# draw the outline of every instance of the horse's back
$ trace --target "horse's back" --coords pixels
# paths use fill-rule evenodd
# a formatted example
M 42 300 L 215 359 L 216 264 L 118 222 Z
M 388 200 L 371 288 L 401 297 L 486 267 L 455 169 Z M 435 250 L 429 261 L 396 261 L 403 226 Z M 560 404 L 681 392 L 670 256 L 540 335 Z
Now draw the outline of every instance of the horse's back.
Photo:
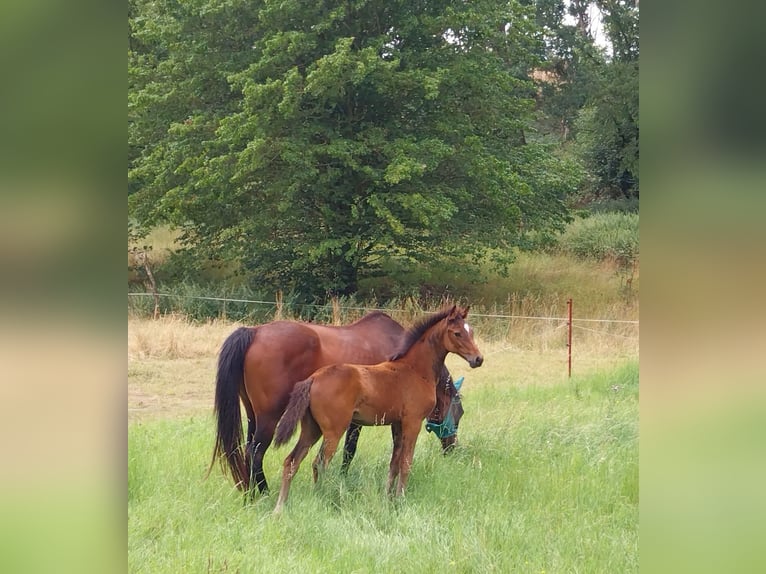
M 319 336 L 321 343 L 321 360 L 323 365 L 328 365 L 336 363 L 344 363 L 368 365 L 379 363 L 389 359 L 397 350 L 404 329 L 387 316 L 383 314 L 384 319 L 368 321 L 362 320 L 348 326 L 307 325 Z

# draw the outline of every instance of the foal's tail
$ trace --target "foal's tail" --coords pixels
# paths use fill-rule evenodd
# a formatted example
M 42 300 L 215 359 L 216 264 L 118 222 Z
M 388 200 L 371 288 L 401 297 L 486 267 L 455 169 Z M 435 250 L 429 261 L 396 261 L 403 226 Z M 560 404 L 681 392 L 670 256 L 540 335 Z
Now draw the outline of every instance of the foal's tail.
M 249 486 L 249 474 L 242 447 L 243 436 L 240 406 L 240 391 L 244 384 L 244 362 L 247 351 L 253 341 L 256 332 L 254 328 L 241 327 L 236 330 L 224 341 L 219 355 L 216 381 L 215 402 L 215 411 L 217 418 L 217 434 L 211 462 L 207 472 L 208 476 L 216 459 L 220 461 L 225 471 L 227 464 L 236 485 L 245 491 Z
M 313 382 L 313 378 L 309 378 L 296 384 L 293 389 L 288 405 L 276 428 L 274 444 L 278 446 L 284 445 L 294 433 L 297 427 L 298 421 L 302 419 L 308 409 L 310 401 L 310 390 Z

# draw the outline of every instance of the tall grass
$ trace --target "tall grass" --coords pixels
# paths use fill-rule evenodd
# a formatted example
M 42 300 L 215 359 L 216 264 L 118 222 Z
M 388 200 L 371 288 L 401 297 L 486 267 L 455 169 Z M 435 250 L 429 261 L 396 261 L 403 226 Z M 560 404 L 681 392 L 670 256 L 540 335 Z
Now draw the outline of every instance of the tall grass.
M 215 471 L 207 481 L 202 480 L 212 445 L 213 420 L 207 416 L 139 423 L 129 426 L 128 471 L 128 527 L 129 571 L 134 572 L 444 572 L 634 572 L 638 570 L 638 437 L 637 430 L 638 369 L 635 361 L 566 383 L 518 386 L 496 378 L 482 380 L 480 368 L 464 388 L 466 415 L 461 423 L 459 448 L 451 456 L 441 456 L 437 441 L 424 433 L 420 436 L 405 499 L 391 502 L 383 493 L 390 452 L 389 429 L 364 429 L 358 453 L 347 478 L 340 476 L 337 459 L 317 488 L 311 482 L 309 457 L 296 476 L 284 514 L 272 516 L 276 495 L 258 499 L 254 504 L 243 506 L 241 496 L 221 472 Z M 289 447 L 267 454 L 264 467 L 273 489 L 277 489 L 280 465 Z M 497 370 L 513 377 L 513 356 L 495 358 Z

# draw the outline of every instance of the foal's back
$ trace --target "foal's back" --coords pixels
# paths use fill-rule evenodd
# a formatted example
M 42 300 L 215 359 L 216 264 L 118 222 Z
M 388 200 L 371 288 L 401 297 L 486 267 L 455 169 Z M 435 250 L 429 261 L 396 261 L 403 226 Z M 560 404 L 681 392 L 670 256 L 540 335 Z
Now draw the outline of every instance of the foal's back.
M 404 415 L 425 416 L 432 411 L 436 402 L 434 382 L 421 376 L 407 364 L 399 361 L 388 361 L 375 365 L 336 364 L 321 368 L 312 377 L 310 408 L 312 415 L 320 426 L 348 424 L 352 421 L 365 425 L 382 425 L 401 420 Z

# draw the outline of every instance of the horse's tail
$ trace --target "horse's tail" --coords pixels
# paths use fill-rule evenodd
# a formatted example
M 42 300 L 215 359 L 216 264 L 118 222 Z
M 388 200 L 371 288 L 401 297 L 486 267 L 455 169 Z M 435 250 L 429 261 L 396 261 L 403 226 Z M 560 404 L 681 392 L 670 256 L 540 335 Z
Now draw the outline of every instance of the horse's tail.
M 240 391 L 244 384 L 244 362 L 247 351 L 252 343 L 256 333 L 254 328 L 241 327 L 236 330 L 224 341 L 219 354 L 214 405 L 217 418 L 217 434 L 211 462 L 207 474 L 208 476 L 217 458 L 225 471 L 227 464 L 236 485 L 243 490 L 249 488 L 249 473 L 242 447 L 243 436 L 240 406 Z
M 296 384 L 293 389 L 286 409 L 279 421 L 276 428 L 274 445 L 279 446 L 284 445 L 294 433 L 297 427 L 298 421 L 302 419 L 309 407 L 310 401 L 310 390 L 313 382 L 313 378 L 309 378 Z

